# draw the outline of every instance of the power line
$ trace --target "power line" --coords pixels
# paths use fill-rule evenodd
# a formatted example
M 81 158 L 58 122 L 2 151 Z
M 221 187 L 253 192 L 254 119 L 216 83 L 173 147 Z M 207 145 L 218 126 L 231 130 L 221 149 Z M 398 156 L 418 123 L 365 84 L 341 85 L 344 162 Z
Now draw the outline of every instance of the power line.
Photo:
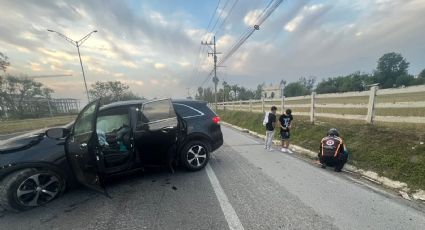
M 229 2 L 229 0 L 226 0 L 226 1 L 223 8 L 222 9 L 218 17 L 217 18 L 217 19 L 211 31 L 212 32 L 213 32 L 217 24 L 220 20 L 221 17 L 226 7 Z
M 220 59 L 219 65 L 223 64 L 223 63 L 231 57 L 256 30 L 259 30 L 259 27 L 274 11 L 283 1 L 284 0 L 276 0 L 274 4 L 270 7 L 270 2 L 258 19 L 256 24 L 253 28 L 249 28 L 238 42 L 236 42 L 234 46 L 228 51 L 226 55 L 225 54 L 221 60 Z
M 261 14 L 257 17 L 257 21 L 253 28 L 249 28 L 241 35 L 239 39 L 229 50 L 223 57 L 219 62 L 218 65 L 219 66 L 221 65 L 231 57 L 245 42 L 256 30 L 259 30 L 259 27 L 274 11 L 283 1 L 284 0 L 271 0 L 264 9 Z M 215 70 L 212 70 L 205 79 L 202 84 L 201 87 L 208 81 L 214 71 Z
M 227 20 L 228 18 L 231 14 L 236 5 L 239 1 L 240 0 L 236 0 L 232 6 L 230 10 L 226 16 L 223 20 L 219 27 L 218 28 L 215 33 L 217 35 L 218 33 L 221 29 Z
M 201 62 L 201 53 L 203 53 L 205 47 L 201 44 L 199 47 L 196 58 L 196 60 L 194 63 L 194 70 L 193 68 L 194 75 L 197 75 L 199 72 L 199 66 Z M 216 14 L 220 4 L 221 0 L 218 0 L 217 6 L 215 8 L 212 15 L 211 16 L 208 23 L 205 34 L 202 37 L 202 39 L 206 39 L 204 38 L 208 35 L 210 26 Z

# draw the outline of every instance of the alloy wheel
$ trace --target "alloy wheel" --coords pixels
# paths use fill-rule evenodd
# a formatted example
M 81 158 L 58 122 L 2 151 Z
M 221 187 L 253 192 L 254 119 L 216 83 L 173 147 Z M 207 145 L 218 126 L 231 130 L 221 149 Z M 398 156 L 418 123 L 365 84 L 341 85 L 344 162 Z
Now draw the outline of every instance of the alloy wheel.
M 38 206 L 46 203 L 55 198 L 61 190 L 61 184 L 57 176 L 46 173 L 39 173 L 31 176 L 24 180 L 18 187 L 16 193 L 18 202 L 23 206 L 32 207 Z
M 207 152 L 205 148 L 203 146 L 199 145 L 194 145 L 190 147 L 187 154 L 187 160 L 189 164 L 197 168 L 202 166 L 205 162 L 207 158 Z

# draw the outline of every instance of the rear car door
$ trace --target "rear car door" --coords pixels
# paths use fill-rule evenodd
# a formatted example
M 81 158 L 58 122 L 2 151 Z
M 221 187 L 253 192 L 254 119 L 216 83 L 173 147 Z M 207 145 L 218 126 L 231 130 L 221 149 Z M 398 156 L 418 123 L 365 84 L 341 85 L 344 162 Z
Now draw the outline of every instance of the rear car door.
M 142 163 L 146 165 L 152 165 L 165 164 L 171 155 L 171 152 L 177 141 L 178 125 L 178 120 L 170 99 L 167 99 L 154 101 L 143 104 L 141 113 L 140 114 L 140 118 L 135 131 L 135 141 L 138 151 L 141 155 Z
M 96 128 L 96 120 L 100 101 L 96 100 L 88 104 L 79 114 L 75 122 L 71 133 L 66 142 L 66 150 L 67 158 L 70 163 L 77 180 L 82 184 L 92 189 L 106 194 L 104 183 L 104 161 L 102 153 L 98 147 L 97 133 L 95 132 Z

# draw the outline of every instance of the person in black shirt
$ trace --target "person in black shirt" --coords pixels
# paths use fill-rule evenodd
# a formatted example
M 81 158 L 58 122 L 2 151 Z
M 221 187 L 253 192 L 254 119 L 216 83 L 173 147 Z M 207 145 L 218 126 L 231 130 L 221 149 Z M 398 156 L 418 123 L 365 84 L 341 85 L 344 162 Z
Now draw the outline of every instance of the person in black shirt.
M 271 107 L 271 111 L 268 115 L 268 120 L 266 124 L 266 132 L 265 149 L 267 149 L 269 151 L 273 151 L 272 147 L 274 136 L 274 130 L 276 126 L 276 115 L 277 107 L 273 106 Z
M 280 135 L 282 144 L 282 148 L 281 151 L 283 152 L 292 153 L 292 151 L 288 149 L 289 145 L 290 133 L 291 125 L 293 118 L 291 109 L 287 109 L 284 114 L 283 114 L 279 117 L 280 129 Z

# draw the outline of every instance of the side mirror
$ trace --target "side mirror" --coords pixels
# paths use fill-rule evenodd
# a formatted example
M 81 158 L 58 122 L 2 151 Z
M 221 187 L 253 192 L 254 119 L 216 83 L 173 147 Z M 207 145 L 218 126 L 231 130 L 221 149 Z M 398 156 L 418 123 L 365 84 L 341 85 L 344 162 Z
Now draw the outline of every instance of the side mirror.
M 45 134 L 46 134 L 46 136 L 53 139 L 57 139 L 66 137 L 69 133 L 70 132 L 66 129 L 62 128 L 50 128 L 52 129 L 48 129 Z

